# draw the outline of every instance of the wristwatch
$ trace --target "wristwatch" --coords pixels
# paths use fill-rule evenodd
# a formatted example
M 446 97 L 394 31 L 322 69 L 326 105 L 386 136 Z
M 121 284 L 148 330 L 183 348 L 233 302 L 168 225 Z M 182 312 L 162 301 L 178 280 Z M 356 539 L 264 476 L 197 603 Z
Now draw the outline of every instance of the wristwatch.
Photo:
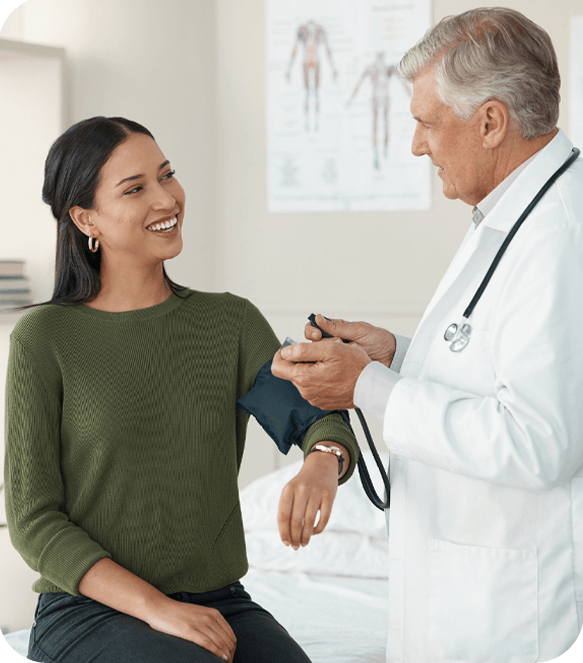
M 343 470 L 345 459 L 344 455 L 340 448 L 331 445 L 320 443 L 316 443 L 311 449 L 309 453 L 316 451 L 321 451 L 326 453 L 330 453 L 336 456 L 338 460 L 339 464 L 339 468 L 338 475 L 340 476 Z

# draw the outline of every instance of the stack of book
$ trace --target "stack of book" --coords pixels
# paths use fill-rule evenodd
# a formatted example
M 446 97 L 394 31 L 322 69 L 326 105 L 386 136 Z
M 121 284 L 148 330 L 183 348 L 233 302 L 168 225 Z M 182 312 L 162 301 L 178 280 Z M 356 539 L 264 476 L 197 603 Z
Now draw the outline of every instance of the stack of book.
M 0 312 L 9 310 L 14 308 L 32 303 L 32 297 L 27 278 L 24 274 L 24 261 L 12 260 L 0 260 Z

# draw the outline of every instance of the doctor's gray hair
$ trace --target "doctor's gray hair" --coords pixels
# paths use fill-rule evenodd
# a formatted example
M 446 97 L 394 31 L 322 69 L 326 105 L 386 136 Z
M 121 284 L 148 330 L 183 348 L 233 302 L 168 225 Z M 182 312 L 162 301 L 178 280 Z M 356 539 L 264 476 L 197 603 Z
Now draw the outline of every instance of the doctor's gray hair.
M 447 17 L 428 31 L 420 41 L 405 54 L 398 66 L 399 74 L 410 82 L 427 67 L 434 65 L 439 98 L 447 105 L 453 108 L 459 118 L 468 120 L 481 104 L 490 99 L 496 99 L 505 104 L 512 119 L 518 124 L 524 139 L 532 139 L 551 131 L 557 126 L 560 98 L 560 77 L 556 54 L 550 38 L 546 31 L 517 11 L 500 7 L 472 9 L 456 16 Z

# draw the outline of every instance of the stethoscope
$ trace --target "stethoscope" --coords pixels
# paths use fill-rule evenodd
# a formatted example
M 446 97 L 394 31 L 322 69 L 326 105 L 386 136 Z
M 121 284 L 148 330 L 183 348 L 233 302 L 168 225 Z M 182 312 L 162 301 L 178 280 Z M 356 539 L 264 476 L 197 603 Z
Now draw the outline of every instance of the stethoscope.
M 470 340 L 472 330 L 469 319 L 474 309 L 484 292 L 496 268 L 512 239 L 522 224 L 552 185 L 572 164 L 579 156 L 581 151 L 577 148 L 573 148 L 571 155 L 543 186 L 516 222 L 498 251 L 481 283 L 468 306 L 465 310 L 459 325 L 454 323 L 449 325 L 444 334 L 445 341 L 450 343 L 449 349 L 453 352 L 460 352 L 467 346 Z

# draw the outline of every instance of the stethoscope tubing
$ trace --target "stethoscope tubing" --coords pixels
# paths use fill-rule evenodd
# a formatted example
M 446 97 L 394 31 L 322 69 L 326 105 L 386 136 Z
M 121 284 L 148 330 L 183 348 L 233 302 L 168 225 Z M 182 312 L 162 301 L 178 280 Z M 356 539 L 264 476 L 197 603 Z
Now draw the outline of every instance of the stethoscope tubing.
M 580 150 L 577 148 L 573 148 L 570 156 L 562 165 L 547 181 L 524 211 L 511 229 L 497 253 L 490 266 L 485 276 L 463 314 L 463 318 L 468 319 L 484 292 L 508 246 L 523 223 L 550 188 L 555 182 L 572 164 L 580 156 Z
M 455 353 L 461 352 L 469 342 L 472 330 L 469 319 L 476 305 L 482 296 L 506 250 L 519 229 L 532 211 L 554 183 L 572 164 L 579 156 L 581 151 L 577 148 L 573 148 L 569 157 L 553 174 L 542 187 L 514 224 L 495 256 L 487 272 L 462 316 L 462 321 L 460 325 L 452 324 L 448 326 L 443 338 L 450 343 L 450 350 Z

